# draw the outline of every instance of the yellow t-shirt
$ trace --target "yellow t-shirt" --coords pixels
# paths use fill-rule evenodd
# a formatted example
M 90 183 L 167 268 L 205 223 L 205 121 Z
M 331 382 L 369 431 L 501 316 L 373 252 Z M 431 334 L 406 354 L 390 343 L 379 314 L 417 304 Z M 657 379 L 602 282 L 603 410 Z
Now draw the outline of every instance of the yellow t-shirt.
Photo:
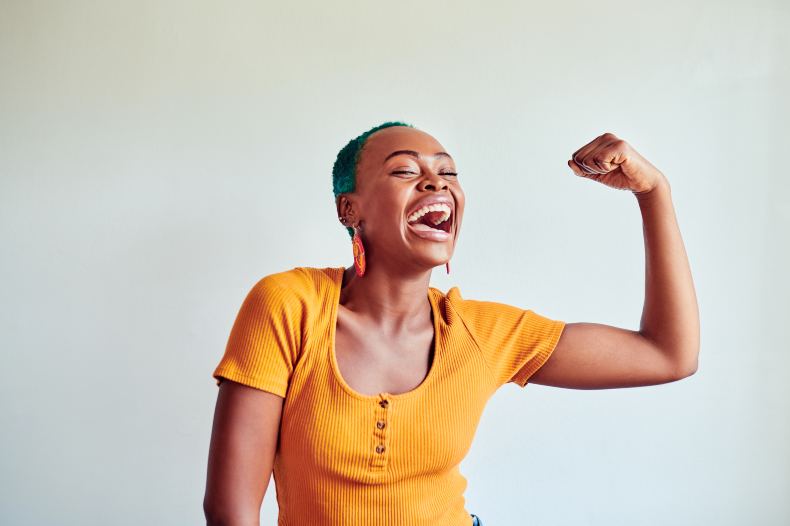
M 456 286 L 445 294 L 431 286 L 428 291 L 435 330 L 434 358 L 425 380 L 407 393 L 366 395 L 354 391 L 341 377 L 334 352 L 334 335 L 344 267 L 317 268 L 300 267 L 261 278 L 246 296 L 231 331 L 225 353 L 212 375 L 220 385 L 222 377 L 285 397 L 273 472 L 279 509 L 278 526 L 395 525 L 423 526 L 470 526 L 472 517 L 465 507 L 464 493 L 467 482 L 458 467 L 470 448 L 484 405 L 500 386 L 511 381 L 523 387 L 554 350 L 566 323 L 530 311 L 499 303 L 464 299 Z

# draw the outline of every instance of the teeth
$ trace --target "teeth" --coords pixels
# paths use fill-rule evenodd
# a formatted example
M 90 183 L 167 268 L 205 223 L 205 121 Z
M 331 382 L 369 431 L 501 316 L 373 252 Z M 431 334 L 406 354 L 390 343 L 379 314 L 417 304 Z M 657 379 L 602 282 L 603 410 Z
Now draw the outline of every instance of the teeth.
M 418 220 L 428 212 L 439 211 L 443 212 L 442 216 L 439 217 L 438 220 L 434 221 L 434 224 L 438 224 L 448 219 L 452 213 L 449 205 L 442 203 L 438 203 L 425 206 L 416 211 L 407 218 L 408 222 L 411 223 Z

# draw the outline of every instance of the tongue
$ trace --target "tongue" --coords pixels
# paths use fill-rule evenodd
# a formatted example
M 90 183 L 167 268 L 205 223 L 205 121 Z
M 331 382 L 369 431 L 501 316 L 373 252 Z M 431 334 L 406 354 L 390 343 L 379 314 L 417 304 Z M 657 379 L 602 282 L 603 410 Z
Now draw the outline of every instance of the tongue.
M 443 217 L 443 212 L 439 211 L 433 211 L 427 213 L 421 217 L 418 221 L 411 224 L 416 230 L 425 231 L 444 231 L 434 223 Z
M 439 221 L 443 216 L 445 212 L 439 211 L 432 211 L 427 213 L 421 217 L 420 222 L 429 226 L 434 227 L 437 221 Z
M 429 212 L 420 218 L 420 222 L 424 223 L 427 225 L 433 225 L 437 221 L 443 217 L 445 213 L 440 210 L 434 210 L 433 212 Z
M 422 231 L 442 231 L 441 229 L 435 228 L 425 224 L 421 223 L 417 222 L 419 223 L 413 223 L 412 226 L 415 230 Z

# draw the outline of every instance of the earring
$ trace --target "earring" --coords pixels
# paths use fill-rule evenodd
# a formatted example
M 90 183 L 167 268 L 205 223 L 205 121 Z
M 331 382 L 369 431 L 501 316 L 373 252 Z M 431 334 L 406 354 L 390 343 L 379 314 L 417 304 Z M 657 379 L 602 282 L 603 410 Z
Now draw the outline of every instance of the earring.
M 357 276 L 361 277 L 365 275 L 366 267 L 365 252 L 361 237 L 359 233 L 359 227 L 354 227 L 354 235 L 352 239 L 352 244 L 355 268 Z
M 450 273 L 450 270 L 449 259 L 447 263 L 446 261 L 446 272 L 449 276 Z

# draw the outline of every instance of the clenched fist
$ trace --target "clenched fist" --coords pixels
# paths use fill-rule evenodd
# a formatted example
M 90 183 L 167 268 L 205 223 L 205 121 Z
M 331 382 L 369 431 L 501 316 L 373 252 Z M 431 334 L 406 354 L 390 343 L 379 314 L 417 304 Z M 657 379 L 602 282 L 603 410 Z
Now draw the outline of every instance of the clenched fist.
M 630 190 L 635 194 L 643 194 L 649 192 L 666 180 L 665 176 L 654 166 L 630 146 L 627 142 L 611 133 L 604 133 L 573 153 L 568 164 L 576 175 L 594 180 L 617 189 Z

